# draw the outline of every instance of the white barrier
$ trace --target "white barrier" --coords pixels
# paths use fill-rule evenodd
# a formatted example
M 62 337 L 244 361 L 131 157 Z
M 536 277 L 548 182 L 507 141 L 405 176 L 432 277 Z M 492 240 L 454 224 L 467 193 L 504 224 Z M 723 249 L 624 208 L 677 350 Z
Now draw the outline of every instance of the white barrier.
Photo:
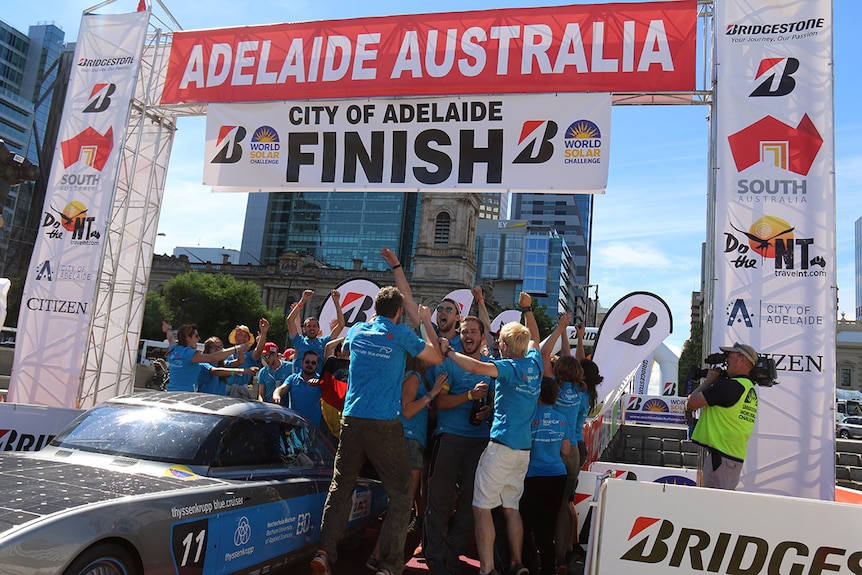
M 85 410 L 10 403 L 0 403 L 0 451 L 37 451 L 49 443 L 57 433 Z
M 862 516 L 858 506 L 800 498 L 631 481 L 608 480 L 602 485 L 594 512 L 587 573 L 599 575 L 687 575 L 692 573 L 739 574 L 751 575 L 819 573 L 862 574 Z

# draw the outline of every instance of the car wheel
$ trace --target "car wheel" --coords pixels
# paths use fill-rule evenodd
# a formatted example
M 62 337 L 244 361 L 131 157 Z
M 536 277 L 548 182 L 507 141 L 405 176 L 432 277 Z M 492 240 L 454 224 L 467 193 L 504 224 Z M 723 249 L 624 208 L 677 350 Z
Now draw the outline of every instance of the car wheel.
M 848 431 L 846 430 L 840 430 L 839 433 L 839 437 L 842 438 L 846 439 L 850 437 L 850 435 Z
M 121 546 L 114 544 L 103 544 L 90 548 L 77 557 L 64 572 L 64 575 L 139 575 L 139 570 L 133 557 Z

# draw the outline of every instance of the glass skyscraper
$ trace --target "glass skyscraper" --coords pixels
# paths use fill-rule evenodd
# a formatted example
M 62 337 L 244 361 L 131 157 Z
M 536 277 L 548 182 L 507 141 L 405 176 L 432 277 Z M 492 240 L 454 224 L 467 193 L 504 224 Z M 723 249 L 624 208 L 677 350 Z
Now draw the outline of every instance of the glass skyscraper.
M 387 268 L 379 253 L 381 248 L 387 247 L 398 253 L 405 268 L 411 269 L 411 260 L 416 248 L 420 213 L 419 194 L 396 192 L 280 192 L 276 193 L 249 193 L 240 259 L 241 263 L 269 264 L 276 263 L 283 252 L 292 251 L 312 256 L 327 267 L 346 269 L 363 268 L 380 271 Z
M 46 180 L 54 144 L 56 126 L 59 121 L 68 69 L 60 65 L 62 53 L 68 49 L 64 41 L 64 32 L 52 23 L 30 26 L 28 36 L 0 21 L 0 136 L 12 151 L 26 157 L 32 163 L 39 166 Z M 36 228 L 44 198 L 44 186 L 39 190 L 33 182 L 27 182 L 12 186 L 1 207 L 5 225 L 0 230 L 0 253 L 5 254 L 0 260 L 0 276 L 16 276 L 27 268 L 37 232 Z M 59 92 L 59 106 L 54 100 Z M 58 84 L 62 84 L 60 92 L 56 91 Z

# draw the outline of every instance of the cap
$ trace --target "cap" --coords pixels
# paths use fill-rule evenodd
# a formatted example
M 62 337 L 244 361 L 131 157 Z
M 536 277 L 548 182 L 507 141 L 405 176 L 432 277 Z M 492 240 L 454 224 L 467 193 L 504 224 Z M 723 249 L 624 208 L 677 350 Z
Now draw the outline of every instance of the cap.
M 248 327 L 244 325 L 238 325 L 229 333 L 228 339 L 231 344 L 236 344 L 236 334 L 238 330 L 243 331 L 248 334 L 250 340 L 250 344 L 254 346 L 255 338 Z
M 730 347 L 720 347 L 719 349 L 724 352 L 733 352 L 740 353 L 750 361 L 752 365 L 756 365 L 758 354 L 752 346 L 737 343 Z
M 289 348 L 285 350 L 283 355 L 284 359 L 289 360 L 295 355 L 296 351 L 294 348 Z
M 279 350 L 277 344 L 270 342 L 266 342 L 263 349 L 262 354 L 269 354 L 273 353 L 278 354 Z

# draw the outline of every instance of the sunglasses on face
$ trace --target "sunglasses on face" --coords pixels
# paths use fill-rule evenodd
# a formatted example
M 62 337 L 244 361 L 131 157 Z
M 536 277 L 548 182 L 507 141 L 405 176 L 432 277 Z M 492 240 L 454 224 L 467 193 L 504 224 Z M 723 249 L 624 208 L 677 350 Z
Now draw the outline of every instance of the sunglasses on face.
M 455 313 L 456 309 L 454 307 L 441 305 L 436 308 L 436 312 L 441 313 L 443 312 L 448 313 Z
M 319 363 L 316 361 L 304 361 L 303 364 L 308 365 L 316 365 Z

